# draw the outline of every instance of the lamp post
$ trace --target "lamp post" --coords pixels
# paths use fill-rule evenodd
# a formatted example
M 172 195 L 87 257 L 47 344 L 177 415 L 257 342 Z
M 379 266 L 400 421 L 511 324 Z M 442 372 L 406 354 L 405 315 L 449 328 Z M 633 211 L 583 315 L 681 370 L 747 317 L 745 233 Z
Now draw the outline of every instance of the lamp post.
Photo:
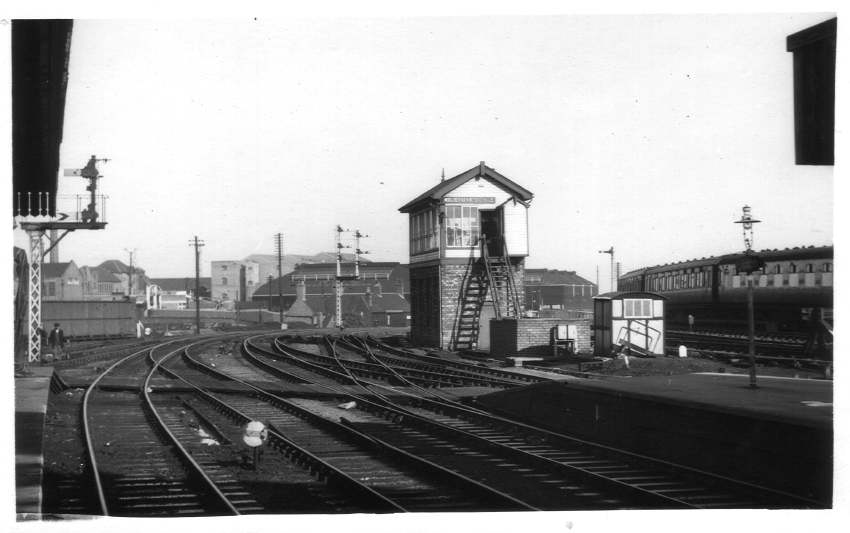
M 752 217 L 750 206 L 744 205 L 741 219 L 733 222 L 742 226 L 745 248 L 744 256 L 736 264 L 736 272 L 746 274 L 747 294 L 747 309 L 749 344 L 749 357 L 750 361 L 749 384 L 750 388 L 754 389 L 758 388 L 756 381 L 755 338 L 754 309 L 754 288 L 752 273 L 763 269 L 764 263 L 752 250 L 753 238 L 753 225 L 760 222 Z
M 612 246 L 607 250 L 601 250 L 597 253 L 604 253 L 610 255 L 610 291 L 613 292 L 617 292 L 614 283 L 614 247 Z M 597 277 L 598 279 L 598 272 Z

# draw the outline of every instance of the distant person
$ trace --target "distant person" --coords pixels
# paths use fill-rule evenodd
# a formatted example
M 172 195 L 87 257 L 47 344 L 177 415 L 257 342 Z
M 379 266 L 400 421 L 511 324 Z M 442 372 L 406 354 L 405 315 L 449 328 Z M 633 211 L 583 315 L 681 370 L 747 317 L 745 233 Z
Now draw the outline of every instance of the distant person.
M 62 359 L 64 350 L 65 340 L 64 333 L 59 323 L 55 323 L 48 337 L 48 345 L 53 351 L 55 359 Z
M 691 314 L 688 315 L 688 320 L 689 330 L 692 331 L 694 330 L 694 323 L 695 319 L 693 315 Z

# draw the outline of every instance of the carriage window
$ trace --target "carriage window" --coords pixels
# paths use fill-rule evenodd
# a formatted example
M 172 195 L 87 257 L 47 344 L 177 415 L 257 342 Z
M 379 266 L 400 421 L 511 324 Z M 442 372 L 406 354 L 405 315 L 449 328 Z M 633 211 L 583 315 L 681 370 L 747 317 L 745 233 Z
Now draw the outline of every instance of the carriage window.
M 652 300 L 648 299 L 624 299 L 624 318 L 652 318 Z

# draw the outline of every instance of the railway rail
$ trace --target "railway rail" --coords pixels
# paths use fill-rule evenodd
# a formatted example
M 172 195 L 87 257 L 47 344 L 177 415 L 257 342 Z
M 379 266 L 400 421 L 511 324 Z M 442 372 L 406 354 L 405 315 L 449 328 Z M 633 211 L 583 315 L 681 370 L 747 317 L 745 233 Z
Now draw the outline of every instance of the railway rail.
M 389 394 L 374 394 L 377 384 L 343 373 L 338 373 L 360 383 L 364 393 L 372 393 L 374 397 L 351 395 L 359 409 L 393 420 L 394 424 L 366 424 L 362 431 L 369 430 L 371 435 L 418 454 L 433 454 L 435 449 L 441 452 L 431 460 L 448 461 L 454 468 L 484 471 L 487 463 L 511 467 L 504 474 L 512 479 L 502 481 L 502 491 L 517 490 L 519 494 L 526 494 L 522 476 L 528 474 L 539 481 L 547 476 L 563 476 L 537 485 L 535 504 L 542 508 L 619 508 L 633 506 L 644 508 L 702 507 L 706 508 L 757 507 L 818 507 L 819 503 L 754 485 L 726 478 L 552 433 L 434 398 L 415 397 L 400 394 L 393 388 L 387 387 Z M 546 497 L 541 495 L 542 487 L 559 487 Z M 451 461 L 465 455 L 462 465 Z M 340 359 L 341 366 L 347 366 L 350 361 Z M 290 353 L 296 360 L 301 354 Z
M 458 400 L 451 390 L 459 386 L 507 388 L 521 384 L 510 372 L 401 350 L 370 337 L 327 337 L 309 351 L 300 338 L 245 332 L 200 339 L 176 339 L 150 346 L 121 347 L 120 356 L 93 381 L 83 397 L 82 418 L 88 469 L 94 488 L 79 487 L 83 500 L 90 499 L 94 514 L 121 516 L 201 516 L 251 513 L 530 510 L 653 508 L 821 508 L 821 502 L 581 440 L 507 419 Z M 242 426 L 251 420 L 263 420 L 270 429 L 262 468 L 283 487 L 291 486 L 285 505 L 270 496 L 270 485 L 243 475 L 246 463 L 234 460 Z M 200 442 L 203 434 L 224 445 L 210 448 Z
M 83 399 L 83 426 L 89 465 L 94 482 L 101 514 L 116 516 L 193 516 L 238 514 L 238 510 L 210 476 L 206 474 L 184 447 L 162 416 L 158 414 L 151 398 L 152 382 L 159 361 L 180 349 L 178 342 L 168 342 L 129 355 L 112 364 L 89 387 Z M 119 383 L 136 391 L 121 390 L 116 391 L 107 386 L 110 381 L 113 386 Z
M 668 330 L 666 334 L 668 343 L 673 346 L 684 345 L 699 352 L 728 360 L 748 357 L 749 351 L 749 338 L 745 335 L 728 333 L 708 332 L 696 332 L 673 330 Z M 803 365 L 822 366 L 831 364 L 831 360 L 821 359 L 813 359 L 805 357 L 804 352 L 805 340 L 795 336 L 756 336 L 755 341 L 756 360 L 765 362 L 786 363 L 799 366 Z

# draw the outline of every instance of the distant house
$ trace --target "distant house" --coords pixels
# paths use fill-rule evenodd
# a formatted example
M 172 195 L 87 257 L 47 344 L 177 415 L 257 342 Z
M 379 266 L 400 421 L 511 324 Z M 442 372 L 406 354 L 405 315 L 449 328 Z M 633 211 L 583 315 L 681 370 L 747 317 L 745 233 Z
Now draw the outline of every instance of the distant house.
M 109 300 L 122 299 L 126 294 L 121 279 L 108 270 L 99 266 L 95 267 L 84 266 L 79 269 L 81 274 L 83 289 L 83 299 L 90 300 Z
M 108 260 L 97 266 L 108 271 L 120 280 L 123 294 L 130 296 L 134 296 L 144 295 L 147 281 L 145 270 L 136 266 L 132 268 L 119 260 Z
M 69 262 L 43 263 L 41 273 L 42 281 L 42 301 L 71 300 L 83 300 L 83 293 L 82 276 L 80 270 L 74 262 L 74 260 Z
M 598 292 L 598 287 L 591 282 L 577 275 L 575 271 L 569 271 L 553 269 L 538 269 L 526 268 L 525 273 L 525 309 L 535 311 L 593 311 L 593 298 Z

